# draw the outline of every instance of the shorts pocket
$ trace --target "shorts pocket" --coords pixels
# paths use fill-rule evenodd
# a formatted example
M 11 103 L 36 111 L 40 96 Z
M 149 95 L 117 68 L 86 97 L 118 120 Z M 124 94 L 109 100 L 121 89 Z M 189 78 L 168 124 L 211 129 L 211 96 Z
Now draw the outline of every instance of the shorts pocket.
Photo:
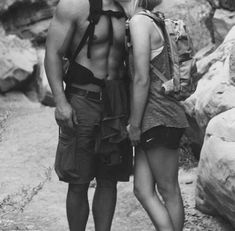
M 65 128 L 60 128 L 59 131 L 59 139 L 57 147 L 55 162 L 55 170 L 60 180 L 68 182 L 76 180 L 79 176 L 79 172 L 77 160 L 76 155 L 77 138 L 75 129 Z

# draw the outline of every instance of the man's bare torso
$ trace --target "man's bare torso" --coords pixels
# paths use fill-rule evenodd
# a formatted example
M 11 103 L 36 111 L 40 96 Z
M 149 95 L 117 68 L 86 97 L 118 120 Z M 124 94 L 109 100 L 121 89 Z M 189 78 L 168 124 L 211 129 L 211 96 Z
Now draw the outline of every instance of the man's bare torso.
M 100 19 L 98 23 L 95 27 L 94 37 L 91 48 L 91 57 L 92 58 L 88 59 L 87 54 L 87 44 L 83 47 L 76 59 L 76 62 L 86 67 L 92 71 L 97 78 L 102 79 L 106 78 L 111 79 L 117 79 L 122 77 L 123 73 L 124 46 L 125 34 L 125 18 L 121 18 L 119 19 L 112 17 L 113 33 L 113 40 L 110 46 L 110 24 L 109 20 L 107 16 L 101 15 Z M 88 16 L 88 13 L 83 15 L 84 20 L 78 17 L 75 27 L 71 45 L 71 52 L 74 52 L 85 32 L 89 24 L 88 20 L 86 20 Z M 115 4 L 111 5 L 111 7 L 103 7 L 103 10 L 108 10 L 118 11 L 122 10 Z M 87 10 L 89 13 L 89 4 Z

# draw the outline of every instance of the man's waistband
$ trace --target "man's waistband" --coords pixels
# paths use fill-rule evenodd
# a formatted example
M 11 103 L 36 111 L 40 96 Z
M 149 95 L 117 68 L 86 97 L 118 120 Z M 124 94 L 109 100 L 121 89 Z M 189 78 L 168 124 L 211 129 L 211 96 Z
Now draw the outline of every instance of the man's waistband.
M 68 93 L 77 94 L 75 95 L 83 96 L 89 99 L 97 100 L 98 101 L 102 101 L 103 99 L 103 93 L 102 91 L 98 92 L 91 91 L 84 89 L 72 86 L 70 86 L 68 90 L 67 88 Z

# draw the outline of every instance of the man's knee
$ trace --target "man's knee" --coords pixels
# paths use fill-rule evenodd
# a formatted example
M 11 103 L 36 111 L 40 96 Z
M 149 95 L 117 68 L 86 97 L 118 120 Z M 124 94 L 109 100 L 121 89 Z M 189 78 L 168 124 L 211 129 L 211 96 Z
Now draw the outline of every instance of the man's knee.
M 98 178 L 97 180 L 96 178 L 97 186 L 98 187 L 102 188 L 115 189 L 115 191 L 117 186 L 117 182 L 116 180 L 102 179 Z
M 89 183 L 85 183 L 87 184 L 69 184 L 69 186 L 68 191 L 72 193 L 79 194 L 86 194 L 88 190 L 89 186 Z

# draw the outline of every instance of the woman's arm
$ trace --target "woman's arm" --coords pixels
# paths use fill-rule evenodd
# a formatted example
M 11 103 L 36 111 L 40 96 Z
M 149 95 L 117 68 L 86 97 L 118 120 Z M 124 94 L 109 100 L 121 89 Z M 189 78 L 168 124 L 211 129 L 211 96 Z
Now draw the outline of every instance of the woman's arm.
M 133 48 L 133 55 L 134 73 L 132 85 L 132 97 L 131 113 L 129 121 L 131 125 L 136 127 L 140 127 L 145 106 L 148 94 L 149 84 L 150 84 L 149 73 L 150 49 L 151 46 L 150 41 L 149 24 L 149 19 L 144 16 L 138 15 L 132 18 L 130 22 L 130 31 L 132 40 Z
M 135 141 L 139 140 L 140 136 L 140 129 L 143 115 L 148 95 L 149 85 L 150 85 L 149 70 L 150 55 L 151 43 L 150 31 L 151 27 L 149 19 L 147 17 L 140 15 L 135 15 L 130 21 L 130 31 L 132 40 L 133 50 L 133 54 L 134 74 L 132 83 L 131 96 L 131 112 L 129 120 L 129 135 L 131 140 L 135 142 Z

